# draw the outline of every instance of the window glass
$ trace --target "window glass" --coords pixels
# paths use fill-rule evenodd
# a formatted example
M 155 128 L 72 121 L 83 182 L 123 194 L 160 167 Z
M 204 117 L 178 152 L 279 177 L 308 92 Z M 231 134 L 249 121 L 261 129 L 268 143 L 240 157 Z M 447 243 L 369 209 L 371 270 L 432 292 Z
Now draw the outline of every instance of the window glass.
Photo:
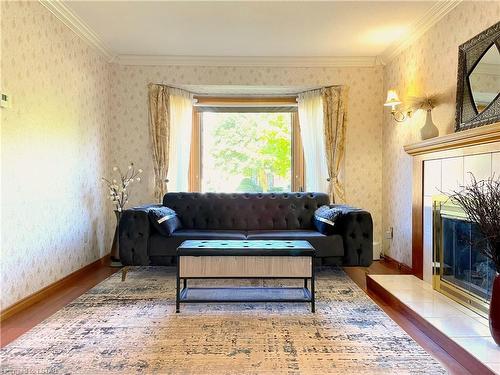
M 236 113 L 204 112 L 202 116 L 201 141 L 201 192 L 278 192 L 291 190 L 292 168 L 292 117 L 290 112 L 270 113 Z

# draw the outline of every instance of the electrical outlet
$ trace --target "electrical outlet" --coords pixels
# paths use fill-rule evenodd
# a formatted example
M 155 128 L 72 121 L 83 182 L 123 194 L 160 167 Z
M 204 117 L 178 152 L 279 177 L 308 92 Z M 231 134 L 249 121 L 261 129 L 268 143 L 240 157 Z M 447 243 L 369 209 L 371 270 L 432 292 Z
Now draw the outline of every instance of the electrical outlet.
M 1 94 L 0 92 L 0 107 L 3 108 L 11 108 L 11 96 L 6 93 L 2 92 Z
M 392 240 L 393 238 L 394 233 L 393 232 L 393 227 L 389 227 L 389 228 L 385 233 L 385 239 L 387 239 Z
M 382 248 L 380 243 L 378 242 L 373 242 L 373 260 L 379 260 L 382 252 Z

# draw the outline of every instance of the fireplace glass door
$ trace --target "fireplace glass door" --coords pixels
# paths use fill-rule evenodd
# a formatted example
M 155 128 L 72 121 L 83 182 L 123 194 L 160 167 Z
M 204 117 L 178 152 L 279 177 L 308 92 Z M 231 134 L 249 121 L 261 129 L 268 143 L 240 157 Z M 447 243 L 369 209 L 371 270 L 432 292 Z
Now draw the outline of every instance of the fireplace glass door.
M 491 298 L 492 287 L 495 271 L 493 263 L 481 253 L 481 247 L 487 246 L 484 239 L 477 229 L 475 224 L 469 222 L 463 212 L 456 206 L 452 206 L 449 202 L 445 203 L 436 201 L 435 205 L 434 226 L 435 233 L 434 250 L 435 267 L 434 274 L 434 287 L 450 297 L 484 315 L 488 310 L 488 305 Z

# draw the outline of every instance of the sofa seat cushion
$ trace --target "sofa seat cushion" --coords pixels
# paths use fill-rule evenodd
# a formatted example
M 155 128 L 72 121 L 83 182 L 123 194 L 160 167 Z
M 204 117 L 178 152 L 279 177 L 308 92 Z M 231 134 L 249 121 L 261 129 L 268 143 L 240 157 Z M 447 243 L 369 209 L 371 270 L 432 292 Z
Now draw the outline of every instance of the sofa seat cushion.
M 155 234 L 150 237 L 148 251 L 150 256 L 176 256 L 177 247 L 184 241 L 189 240 L 204 239 L 208 240 L 212 239 L 216 240 L 220 239 L 229 240 L 246 240 L 246 231 L 226 230 L 209 230 L 187 229 L 180 229 L 172 233 L 170 237 L 159 235 L 161 234 Z
M 255 231 L 215 230 L 181 229 L 172 233 L 172 236 L 168 237 L 157 234 L 150 235 L 148 252 L 150 256 L 176 256 L 177 247 L 185 240 L 202 239 L 249 240 L 306 240 L 315 248 L 317 257 L 342 257 L 344 254 L 343 241 L 341 235 L 336 235 L 326 236 L 314 230 L 277 230 L 265 231 L 263 230 Z
M 242 240 L 246 240 L 246 231 L 230 230 L 210 230 L 188 229 L 180 229 L 172 233 L 172 237 L 182 237 L 188 239 L 223 239 Z
M 320 232 L 313 230 L 258 230 L 254 231 L 248 231 L 247 236 L 247 240 L 256 239 L 262 239 L 269 240 L 267 239 L 284 240 L 305 240 L 315 238 L 326 238 L 327 236 L 320 233 Z
M 247 240 L 307 240 L 316 250 L 316 257 L 324 257 L 328 256 L 333 257 L 339 256 L 339 257 L 344 255 L 343 241 L 341 235 L 336 235 L 326 236 L 314 230 L 273 230 L 269 231 L 263 230 L 259 230 L 255 231 L 248 231 L 247 236 Z

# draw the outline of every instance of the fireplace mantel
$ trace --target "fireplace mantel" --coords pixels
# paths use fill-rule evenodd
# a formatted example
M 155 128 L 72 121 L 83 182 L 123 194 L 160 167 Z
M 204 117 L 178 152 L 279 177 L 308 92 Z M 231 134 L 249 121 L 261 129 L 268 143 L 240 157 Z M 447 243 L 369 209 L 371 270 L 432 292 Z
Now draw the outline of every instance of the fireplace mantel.
M 424 165 L 427 161 L 459 157 L 500 152 L 500 122 L 497 123 L 473 129 L 446 135 L 404 146 L 404 150 L 413 158 L 412 201 L 412 270 L 418 278 L 423 278 L 424 252 L 424 222 L 423 218 L 424 200 Z
M 500 122 L 498 122 L 493 124 L 459 132 L 449 134 L 439 137 L 433 138 L 412 144 L 404 146 L 404 150 L 411 156 L 421 155 L 433 152 L 442 151 L 483 144 L 500 141 Z

